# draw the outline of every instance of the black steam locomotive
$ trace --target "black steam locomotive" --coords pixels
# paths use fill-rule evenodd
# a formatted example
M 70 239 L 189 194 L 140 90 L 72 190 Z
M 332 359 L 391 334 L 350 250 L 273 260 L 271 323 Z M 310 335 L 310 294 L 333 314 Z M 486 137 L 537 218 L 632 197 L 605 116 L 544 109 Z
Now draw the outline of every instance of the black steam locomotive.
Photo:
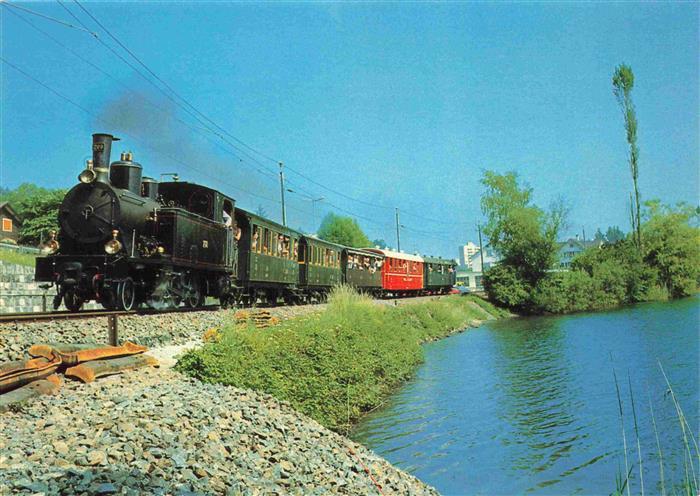
M 205 297 L 210 295 L 220 298 L 225 304 L 233 301 L 237 262 L 234 225 L 224 220 L 234 218 L 234 200 L 211 188 L 184 182 L 158 182 L 151 178 L 142 176 L 142 168 L 129 153 L 123 153 L 119 161 L 110 163 L 111 143 L 119 139 L 107 134 L 93 134 L 93 157 L 78 177 L 80 182 L 67 193 L 58 214 L 61 229 L 57 239 L 54 232 L 46 248 L 49 256 L 37 258 L 35 279 L 56 284 L 55 309 L 63 301 L 69 310 L 78 311 L 86 300 L 96 300 L 106 308 L 129 310 L 143 302 L 156 308 L 174 306 L 184 303 L 192 308 L 202 305 Z
M 109 309 L 129 310 L 143 303 L 162 309 L 184 304 L 192 308 L 201 306 L 207 296 L 218 298 L 223 308 L 235 304 L 276 303 L 282 298 L 287 304 L 322 300 L 332 286 L 342 283 L 350 284 L 365 292 L 380 296 L 401 296 L 446 293 L 455 284 L 454 261 L 433 258 L 429 259 L 385 250 L 366 250 L 341 246 L 306 235 L 236 207 L 233 199 L 208 187 L 185 182 L 158 182 L 142 175 L 142 169 L 129 151 L 110 164 L 111 144 L 118 139 L 108 134 L 93 134 L 93 159 L 78 177 L 79 183 L 68 192 L 59 210 L 60 235 L 53 235 L 46 247 L 48 255 L 36 259 L 36 280 L 55 284 L 54 309 L 63 302 L 70 311 L 78 311 L 85 301 L 96 300 Z

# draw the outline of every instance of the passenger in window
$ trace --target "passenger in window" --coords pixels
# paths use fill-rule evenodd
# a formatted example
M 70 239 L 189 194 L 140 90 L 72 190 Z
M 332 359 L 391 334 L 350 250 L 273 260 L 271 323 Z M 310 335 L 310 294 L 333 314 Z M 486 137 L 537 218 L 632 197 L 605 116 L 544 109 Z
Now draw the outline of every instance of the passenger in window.
M 256 227 L 253 234 L 251 247 L 252 251 L 257 252 L 258 248 L 258 244 L 259 232 L 258 228 Z
M 235 236 L 235 240 L 238 241 L 241 239 L 242 233 L 240 226 L 238 226 L 236 227 Z
M 289 241 L 290 243 L 289 237 L 285 236 L 283 236 L 282 241 L 282 255 L 284 258 L 288 258 L 290 253 L 289 248 Z

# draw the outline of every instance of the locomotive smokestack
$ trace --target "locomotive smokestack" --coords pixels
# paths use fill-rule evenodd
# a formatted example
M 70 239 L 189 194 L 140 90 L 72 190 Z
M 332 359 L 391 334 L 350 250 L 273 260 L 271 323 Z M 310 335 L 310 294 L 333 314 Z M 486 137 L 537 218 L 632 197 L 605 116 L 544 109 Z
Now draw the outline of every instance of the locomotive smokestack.
M 96 176 L 96 180 L 100 182 L 109 183 L 109 170 L 112 141 L 117 141 L 120 139 L 108 134 L 97 133 L 93 135 L 93 143 L 92 147 L 93 153 L 93 165 Z

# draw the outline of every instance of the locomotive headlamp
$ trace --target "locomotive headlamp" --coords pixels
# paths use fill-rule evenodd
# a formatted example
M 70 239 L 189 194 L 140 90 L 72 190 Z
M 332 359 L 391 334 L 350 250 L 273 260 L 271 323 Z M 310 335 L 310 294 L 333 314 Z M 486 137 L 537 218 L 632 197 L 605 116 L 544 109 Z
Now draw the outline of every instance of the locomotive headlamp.
M 88 184 L 93 182 L 96 178 L 96 173 L 91 169 L 85 169 L 79 174 L 78 179 L 81 183 Z
M 122 248 L 122 243 L 116 239 L 120 231 L 114 229 L 112 232 L 113 239 L 108 241 L 105 245 L 104 249 L 106 253 L 112 255 L 118 253 Z
M 96 180 L 97 175 L 93 168 L 92 160 L 88 160 L 86 165 L 86 169 L 79 174 L 78 179 L 81 183 L 87 184 L 91 183 Z
M 57 252 L 60 246 L 59 242 L 55 239 L 56 237 L 56 231 L 51 230 L 49 236 L 51 237 L 42 250 L 43 253 L 48 255 L 53 254 Z

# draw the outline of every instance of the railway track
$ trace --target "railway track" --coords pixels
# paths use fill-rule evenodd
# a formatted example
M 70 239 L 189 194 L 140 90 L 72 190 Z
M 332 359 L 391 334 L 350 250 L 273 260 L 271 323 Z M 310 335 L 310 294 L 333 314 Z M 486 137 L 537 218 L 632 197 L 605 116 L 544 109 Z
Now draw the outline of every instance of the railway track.
M 200 311 L 214 311 L 220 309 L 219 305 L 205 305 L 205 306 L 194 308 L 179 308 L 166 310 L 144 309 L 125 311 L 99 310 L 89 310 L 77 312 L 63 311 L 39 312 L 25 312 L 0 314 L 0 324 L 11 322 L 31 322 L 61 320 L 83 319 L 99 317 L 103 317 L 133 315 L 149 315 L 167 313 L 186 313 Z

